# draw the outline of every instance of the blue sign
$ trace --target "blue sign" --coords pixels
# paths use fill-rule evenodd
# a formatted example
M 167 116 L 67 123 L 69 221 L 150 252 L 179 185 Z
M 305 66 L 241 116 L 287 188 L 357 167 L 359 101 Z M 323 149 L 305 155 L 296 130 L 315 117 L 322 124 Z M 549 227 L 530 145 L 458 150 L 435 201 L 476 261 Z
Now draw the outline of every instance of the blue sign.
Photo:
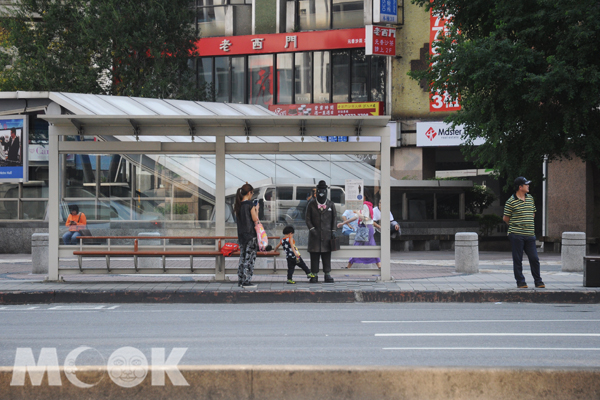
M 28 149 L 28 138 L 27 131 L 26 116 L 8 116 L 0 120 L 0 182 L 5 181 L 26 181 L 28 165 L 27 161 Z
M 379 10 L 380 18 L 380 22 L 397 23 L 398 18 L 397 15 L 398 9 L 397 0 L 379 0 L 380 9 Z

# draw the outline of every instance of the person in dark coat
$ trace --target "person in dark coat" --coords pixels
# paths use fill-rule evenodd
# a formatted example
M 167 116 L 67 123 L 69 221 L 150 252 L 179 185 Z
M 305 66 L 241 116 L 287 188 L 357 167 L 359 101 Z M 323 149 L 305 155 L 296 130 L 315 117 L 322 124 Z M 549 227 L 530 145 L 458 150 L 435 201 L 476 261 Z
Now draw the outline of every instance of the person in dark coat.
M 20 162 L 19 155 L 20 147 L 20 143 L 19 139 L 16 135 L 16 131 L 15 129 L 11 129 L 11 135 L 8 144 L 8 150 L 7 159 L 10 161 L 16 162 Z
M 310 279 L 311 283 L 318 283 L 319 261 L 321 260 L 323 264 L 324 279 L 326 283 L 333 283 L 334 279 L 330 276 L 331 270 L 331 249 L 330 240 L 335 237 L 337 214 L 334 202 L 327 198 L 327 186 L 324 180 L 320 180 L 316 188 L 317 192 L 316 198 L 308 203 L 305 218 L 306 224 L 309 229 L 308 238 L 308 246 L 307 250 L 310 254 L 311 266 L 311 272 L 316 276 Z

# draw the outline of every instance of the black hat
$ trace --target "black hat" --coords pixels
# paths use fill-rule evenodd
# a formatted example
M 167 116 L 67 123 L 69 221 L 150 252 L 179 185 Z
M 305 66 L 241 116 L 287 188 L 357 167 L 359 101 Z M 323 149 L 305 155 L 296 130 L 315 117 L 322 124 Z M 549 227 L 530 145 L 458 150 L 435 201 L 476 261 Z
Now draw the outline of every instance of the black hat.
M 317 189 L 326 189 L 328 188 L 326 182 L 323 180 L 319 181 L 319 182 L 317 186 Z
M 519 177 L 515 179 L 514 183 L 515 187 L 518 187 L 522 185 L 528 185 L 532 182 L 523 177 Z

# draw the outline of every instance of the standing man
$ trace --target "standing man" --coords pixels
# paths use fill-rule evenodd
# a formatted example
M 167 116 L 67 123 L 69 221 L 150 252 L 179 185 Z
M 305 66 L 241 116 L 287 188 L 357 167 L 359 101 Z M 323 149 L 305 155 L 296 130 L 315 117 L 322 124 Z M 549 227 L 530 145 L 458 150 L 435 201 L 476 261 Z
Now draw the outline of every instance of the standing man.
M 11 129 L 11 134 L 8 145 L 8 150 L 7 159 L 14 162 L 19 163 L 20 161 L 20 155 L 19 157 L 20 149 L 20 142 L 18 137 L 16 137 L 16 129 L 12 128 L 14 129 Z
M 316 188 L 316 199 L 309 201 L 306 212 L 305 219 L 306 224 L 309 229 L 308 236 L 308 245 L 307 250 L 310 254 L 311 266 L 311 271 L 314 277 L 310 278 L 310 283 L 318 283 L 319 262 L 322 261 L 323 265 L 324 279 L 325 283 L 334 283 L 334 279 L 330 276 L 331 270 L 331 239 L 335 237 L 337 214 L 334 202 L 327 198 L 328 188 L 324 180 L 320 180 Z
M 508 234 L 512 249 L 513 265 L 514 274 L 518 288 L 526 288 L 528 287 L 522 272 L 522 267 L 523 251 L 527 254 L 529 260 L 531 272 L 534 279 L 536 288 L 546 288 L 540 275 L 540 264 L 536 248 L 536 239 L 534 231 L 534 220 L 536 209 L 533 197 L 528 194 L 530 181 L 523 177 L 519 177 L 514 180 L 515 194 L 511 196 L 505 204 L 503 220 L 509 225 Z

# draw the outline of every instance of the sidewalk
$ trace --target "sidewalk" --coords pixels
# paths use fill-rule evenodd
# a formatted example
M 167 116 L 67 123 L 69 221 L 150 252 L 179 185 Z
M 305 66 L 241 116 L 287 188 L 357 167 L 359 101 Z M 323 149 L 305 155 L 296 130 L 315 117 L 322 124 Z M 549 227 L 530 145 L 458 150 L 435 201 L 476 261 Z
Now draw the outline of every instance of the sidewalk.
M 259 288 L 250 290 L 237 287 L 237 276 L 229 275 L 230 283 L 212 282 L 212 275 L 67 275 L 64 282 L 44 282 L 44 276 L 31 274 L 31 255 L 0 255 L 0 304 L 50 303 L 55 302 L 144 302 L 149 303 L 204 302 L 218 303 L 257 302 L 414 302 L 419 301 L 458 302 L 534 302 L 569 303 L 600 303 L 600 288 L 583 288 L 583 273 L 561 273 L 560 253 L 540 253 L 542 276 L 547 289 L 535 289 L 528 265 L 524 260 L 524 273 L 530 289 L 517 289 L 513 276 L 511 254 L 504 252 L 480 252 L 479 274 L 459 274 L 455 272 L 453 251 L 429 251 L 425 252 L 392 252 L 391 273 L 394 280 L 389 282 L 377 282 L 378 270 L 373 268 L 373 276 L 352 276 L 352 270 L 341 276 L 335 276 L 336 282 L 332 284 L 309 284 L 300 270 L 295 274 L 297 285 L 286 285 L 284 275 L 255 275 L 254 281 Z M 333 269 L 341 269 L 347 262 L 333 258 Z M 61 260 L 61 265 L 76 267 L 76 260 Z M 189 259 L 179 261 L 189 265 Z M 119 266 L 116 259 L 111 265 Z M 237 260 L 227 260 L 233 264 Z M 283 263 L 277 267 L 284 269 Z

